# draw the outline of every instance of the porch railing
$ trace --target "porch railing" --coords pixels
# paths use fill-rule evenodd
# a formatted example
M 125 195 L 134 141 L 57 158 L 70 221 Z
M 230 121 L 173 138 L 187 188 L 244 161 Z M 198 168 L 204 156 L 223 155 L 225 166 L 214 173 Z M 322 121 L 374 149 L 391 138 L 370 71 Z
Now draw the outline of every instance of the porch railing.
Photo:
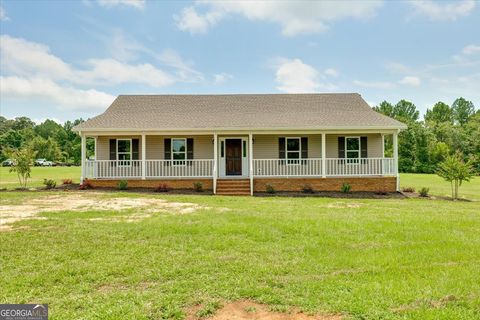
M 333 158 L 326 158 L 326 176 L 357 176 L 380 175 L 395 175 L 395 164 L 393 158 L 365 158 L 355 159 Z
M 86 169 L 86 178 L 110 179 L 133 178 L 141 178 L 142 174 L 142 160 L 89 160 L 85 162 Z
M 322 159 L 314 158 L 309 159 L 255 159 L 253 161 L 253 172 L 255 177 L 271 177 L 308 176 L 322 176 Z

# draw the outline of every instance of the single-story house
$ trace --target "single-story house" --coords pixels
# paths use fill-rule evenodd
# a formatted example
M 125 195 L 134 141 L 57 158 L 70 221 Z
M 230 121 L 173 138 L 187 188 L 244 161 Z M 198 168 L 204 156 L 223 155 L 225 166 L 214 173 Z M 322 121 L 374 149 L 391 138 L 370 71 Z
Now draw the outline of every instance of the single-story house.
M 271 186 L 277 191 L 298 191 L 307 186 L 317 191 L 339 191 L 343 184 L 349 184 L 352 191 L 375 191 L 393 192 L 399 189 L 397 136 L 399 131 L 406 128 L 404 124 L 374 111 L 357 93 L 333 94 L 234 94 L 212 95 L 120 95 L 105 112 L 75 127 L 82 139 L 82 180 L 87 179 L 95 186 L 115 187 L 119 180 L 128 180 L 128 185 L 134 187 L 153 187 L 164 184 L 173 189 L 192 188 L 194 183 L 201 182 L 204 189 L 208 189 L 217 194 L 252 194 L 265 191 Z M 95 138 L 95 160 L 86 160 L 86 137 Z M 385 157 L 385 135 L 393 135 L 393 157 Z

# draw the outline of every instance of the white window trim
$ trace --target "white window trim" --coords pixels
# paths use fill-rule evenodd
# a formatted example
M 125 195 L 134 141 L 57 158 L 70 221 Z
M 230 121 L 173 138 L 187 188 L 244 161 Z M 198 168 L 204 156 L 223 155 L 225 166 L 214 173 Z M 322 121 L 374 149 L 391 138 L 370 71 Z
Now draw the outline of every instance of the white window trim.
M 172 165 L 175 166 L 185 166 L 187 162 L 187 151 L 188 153 L 187 147 L 188 149 L 187 142 L 187 138 L 171 138 L 171 157 Z M 183 152 L 173 151 L 173 140 L 184 140 L 185 146 L 185 151 Z M 180 153 L 184 153 L 185 155 L 185 159 L 183 160 L 175 160 L 174 157 L 174 153 L 178 154 Z M 179 163 L 174 163 L 176 162 L 181 162 Z
M 344 157 L 345 159 L 347 164 L 358 164 L 360 159 L 361 159 L 361 137 L 359 136 L 345 136 L 344 147 L 345 153 Z M 347 139 L 358 139 L 358 150 L 348 150 L 347 147 Z M 348 151 L 353 152 L 358 152 L 358 158 L 349 158 L 347 157 Z M 348 160 L 358 160 L 356 161 L 348 162 L 350 161 Z
M 132 141 L 131 137 L 130 139 L 123 138 L 125 139 L 116 139 L 116 151 L 117 163 L 119 167 L 131 167 L 132 163 Z M 120 141 L 129 141 L 130 145 L 130 151 L 128 152 L 119 152 L 118 149 L 118 142 Z M 130 160 L 120 160 L 119 158 L 119 154 L 129 154 L 130 156 Z M 130 163 L 121 165 L 120 162 L 120 161 Z
M 286 164 L 289 165 L 299 165 L 301 164 L 302 156 L 302 148 L 301 137 L 285 137 L 285 154 Z M 299 155 L 298 159 L 291 159 L 294 160 L 298 160 L 298 162 L 296 163 L 289 163 L 288 154 L 289 153 L 288 148 L 288 140 L 291 139 L 297 139 L 299 142 L 299 149 L 298 151 Z M 298 152 L 296 151 L 289 151 L 292 152 Z

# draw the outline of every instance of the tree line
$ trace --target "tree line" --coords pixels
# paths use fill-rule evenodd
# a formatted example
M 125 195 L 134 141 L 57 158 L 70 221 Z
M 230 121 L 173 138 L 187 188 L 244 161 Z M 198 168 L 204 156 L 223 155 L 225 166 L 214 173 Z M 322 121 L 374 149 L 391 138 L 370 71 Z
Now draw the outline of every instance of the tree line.
M 460 154 L 463 159 L 471 163 L 476 173 L 480 174 L 480 110 L 476 110 L 473 103 L 463 98 L 458 98 L 450 105 L 443 102 L 438 102 L 426 111 L 424 119 L 420 120 L 420 113 L 411 101 L 402 100 L 395 104 L 385 101 L 374 107 L 376 111 L 398 120 L 406 124 L 409 128 L 399 133 L 399 168 L 400 172 L 435 173 L 440 163 L 444 161 L 449 155 Z M 27 147 L 35 153 L 37 158 L 44 158 L 48 160 L 63 162 L 69 164 L 80 164 L 81 137 L 71 129 L 85 120 L 79 119 L 72 121 L 66 121 L 63 125 L 49 119 L 37 124 L 27 117 L 18 117 L 10 120 L 0 115 L 0 161 L 6 159 L 10 151 Z M 386 156 L 392 156 L 393 151 L 391 138 L 387 137 L 386 142 Z M 87 139 L 87 156 L 93 155 L 94 143 L 92 139 Z

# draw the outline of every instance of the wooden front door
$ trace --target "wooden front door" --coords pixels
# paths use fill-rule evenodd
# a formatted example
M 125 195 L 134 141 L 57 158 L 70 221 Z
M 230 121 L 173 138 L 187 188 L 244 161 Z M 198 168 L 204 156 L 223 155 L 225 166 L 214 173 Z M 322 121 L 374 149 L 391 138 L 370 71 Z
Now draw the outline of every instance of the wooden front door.
M 226 149 L 226 156 L 225 160 L 226 164 L 226 176 L 238 175 L 242 175 L 242 139 L 225 139 Z

